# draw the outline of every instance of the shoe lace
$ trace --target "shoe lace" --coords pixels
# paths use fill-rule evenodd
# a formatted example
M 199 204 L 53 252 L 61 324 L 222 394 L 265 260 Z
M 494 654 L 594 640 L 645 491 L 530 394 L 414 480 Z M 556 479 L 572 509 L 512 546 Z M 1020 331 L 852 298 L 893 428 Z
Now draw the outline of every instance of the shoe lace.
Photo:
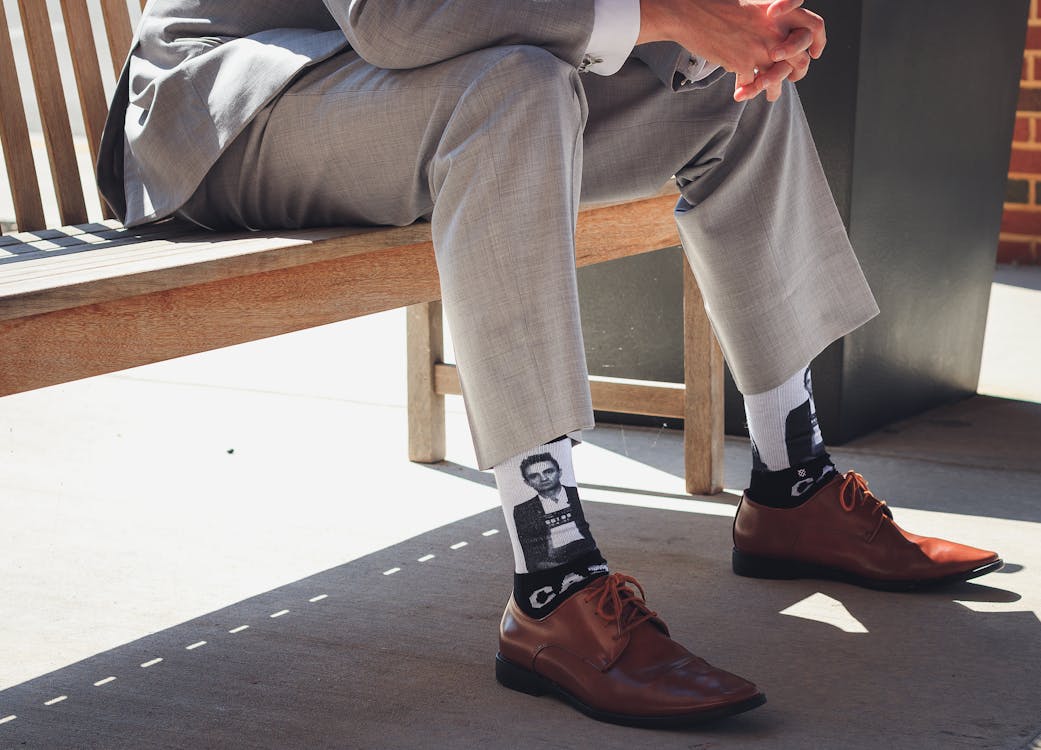
M 635 578 L 621 573 L 613 573 L 605 577 L 602 584 L 589 587 L 586 594 L 587 601 L 598 598 L 595 611 L 598 616 L 610 623 L 616 624 L 617 631 L 613 638 L 617 640 L 644 622 L 658 617 L 657 613 L 649 608 L 644 601 L 645 595 L 643 588 Z M 639 595 L 627 585 L 631 584 L 639 591 Z
M 893 519 L 893 513 L 885 501 L 878 498 L 869 490 L 868 485 L 863 476 L 854 471 L 849 471 L 843 480 L 839 493 L 839 500 L 844 512 L 854 512 L 858 506 L 870 508 L 870 513 L 879 513 L 878 522 L 870 536 L 872 540 L 886 518 Z

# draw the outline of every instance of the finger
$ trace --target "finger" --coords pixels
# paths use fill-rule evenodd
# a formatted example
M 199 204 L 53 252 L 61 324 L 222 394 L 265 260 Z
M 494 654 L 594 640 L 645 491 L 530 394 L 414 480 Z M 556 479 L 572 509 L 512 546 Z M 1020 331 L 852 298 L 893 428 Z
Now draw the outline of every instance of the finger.
M 772 61 L 777 62 L 791 58 L 809 49 L 815 40 L 813 32 L 810 29 L 801 27 L 792 29 L 781 45 L 774 48 L 771 52 L 771 57 Z
M 777 101 L 780 97 L 783 91 L 784 82 L 793 74 L 794 68 L 787 60 L 774 64 L 764 77 L 765 79 L 767 100 L 771 102 Z
M 745 87 L 740 87 L 735 89 L 734 100 L 738 102 L 741 102 L 753 99 L 761 93 L 761 89 L 758 89 L 753 85 Z
M 767 18 L 775 19 L 792 12 L 803 5 L 803 0 L 776 0 L 767 7 Z
M 792 66 L 786 62 L 782 61 L 761 69 L 753 80 L 737 86 L 735 90 L 735 100 L 740 101 L 751 99 L 765 91 L 774 93 L 773 102 L 780 94 L 780 85 L 792 71 Z
M 775 92 L 776 95 L 769 101 L 775 101 L 780 92 L 780 87 L 784 80 L 790 75 L 793 70 L 793 66 L 786 61 L 782 61 L 774 64 L 768 69 L 761 72 L 757 80 L 768 93 Z
M 811 59 L 807 52 L 803 52 L 798 55 L 785 61 L 788 64 L 792 67 L 792 72 L 787 76 L 788 80 L 795 82 L 800 80 L 806 76 L 810 65 Z
M 773 67 L 781 69 L 777 73 L 768 77 L 765 86 L 766 97 L 769 102 L 774 102 L 779 99 L 783 91 L 783 85 L 785 80 L 792 70 L 791 66 L 786 63 L 779 63 Z
M 822 26 L 819 36 L 815 35 L 815 41 L 808 50 L 810 56 L 814 59 L 820 59 L 827 42 L 826 35 Z
M 754 68 L 745 72 L 738 72 L 736 75 L 736 88 L 744 87 L 754 83 L 758 73 L 757 69 Z
M 747 84 L 745 85 L 736 85 L 735 88 L 733 97 L 735 101 L 740 102 L 753 98 L 757 94 L 754 84 Z
M 821 55 L 827 42 L 825 24 L 823 18 L 817 14 L 805 9 L 800 9 L 791 18 L 785 20 L 792 26 L 802 27 L 810 30 L 813 35 L 813 40 L 807 49 L 812 59 L 818 59 Z
M 764 89 L 764 78 L 758 77 L 753 80 L 745 84 L 736 86 L 734 96 L 735 101 L 744 101 L 752 99 L 759 95 Z

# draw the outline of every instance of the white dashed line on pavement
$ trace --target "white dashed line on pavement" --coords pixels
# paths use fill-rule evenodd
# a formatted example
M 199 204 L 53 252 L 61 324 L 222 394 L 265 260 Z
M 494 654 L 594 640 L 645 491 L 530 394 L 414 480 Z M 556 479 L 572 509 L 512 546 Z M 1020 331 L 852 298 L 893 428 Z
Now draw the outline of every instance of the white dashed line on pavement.
M 65 695 L 59 695 L 43 703 L 48 707 L 69 699 L 69 696 Z M 163 657 L 159 656 L 141 664 L 143 669 L 153 667 L 161 662 Z M 116 681 L 116 675 L 112 675 L 93 683 L 96 688 L 111 682 Z M 207 641 L 198 641 L 183 648 L 187 651 L 192 651 L 206 645 Z M 306 600 L 312 604 L 329 598 L 329 594 L 321 594 Z M 425 563 L 437 556 L 433 553 L 429 553 L 416 559 L 417 563 Z M 289 614 L 289 609 L 281 609 L 268 616 L 273 619 Z M 469 546 L 469 542 L 457 542 L 449 547 L 449 549 L 458 550 Z M 249 629 L 250 625 L 240 625 L 227 631 L 231 633 L 238 633 Z M 0 718 L 0 724 L 6 724 L 19 718 L 16 714 Z M 383 571 L 383 575 L 387 576 L 402 572 L 400 566 Z M 481 536 L 493 536 L 499 533 L 499 529 L 493 528 L 481 532 Z

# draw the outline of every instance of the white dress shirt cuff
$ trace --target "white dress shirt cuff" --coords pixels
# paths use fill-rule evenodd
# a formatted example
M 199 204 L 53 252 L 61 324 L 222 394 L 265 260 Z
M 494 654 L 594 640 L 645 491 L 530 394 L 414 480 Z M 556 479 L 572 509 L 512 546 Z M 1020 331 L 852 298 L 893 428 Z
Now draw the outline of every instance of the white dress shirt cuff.
M 639 35 L 640 25 L 640 0 L 595 0 L 594 24 L 580 71 L 591 72 L 601 75 L 611 75 L 620 69 L 632 51 Z

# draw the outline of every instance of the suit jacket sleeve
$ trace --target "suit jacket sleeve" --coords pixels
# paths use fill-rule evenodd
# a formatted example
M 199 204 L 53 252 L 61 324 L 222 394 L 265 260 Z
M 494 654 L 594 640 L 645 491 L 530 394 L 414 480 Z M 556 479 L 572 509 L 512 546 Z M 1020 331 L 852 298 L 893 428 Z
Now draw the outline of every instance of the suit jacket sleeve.
M 326 6 L 346 35 L 352 48 L 369 63 L 381 68 L 400 69 L 420 67 L 484 48 L 507 45 L 531 45 L 541 47 L 576 67 L 581 63 L 594 22 L 594 0 L 433 0 L 426 2 L 411 0 L 324 0 Z
M 645 63 L 667 87 L 677 92 L 696 90 L 712 84 L 725 75 L 725 71 L 720 68 L 702 80 L 684 84 L 682 78 L 677 79 L 677 74 L 685 71 L 691 54 L 679 44 L 672 42 L 654 42 L 637 46 L 632 54 Z

